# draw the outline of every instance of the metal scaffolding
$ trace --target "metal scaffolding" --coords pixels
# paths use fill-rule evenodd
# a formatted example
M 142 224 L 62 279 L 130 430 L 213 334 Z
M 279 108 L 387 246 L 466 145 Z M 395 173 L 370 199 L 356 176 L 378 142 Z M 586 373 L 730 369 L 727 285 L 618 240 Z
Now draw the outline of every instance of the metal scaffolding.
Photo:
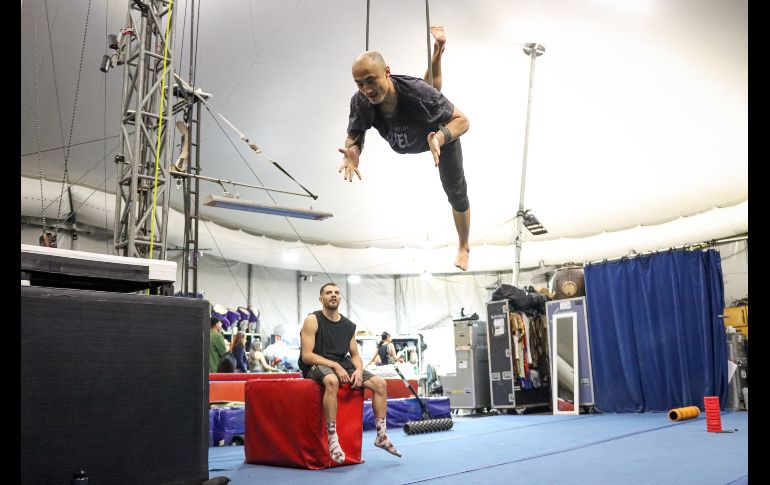
M 121 32 L 119 65 L 125 62 L 119 152 L 115 159 L 118 169 L 115 212 L 114 245 L 116 254 L 131 257 L 166 259 L 168 219 L 170 197 L 168 185 L 172 151 L 170 146 L 173 129 L 171 94 L 173 85 L 173 41 L 175 25 L 174 9 L 169 7 L 169 2 L 160 0 L 130 0 L 125 28 Z
M 201 101 L 192 91 L 183 86 L 177 85 L 174 89 L 175 96 L 182 99 L 174 107 L 173 113 L 183 111 L 188 134 L 185 141 L 189 144 L 189 155 L 181 171 L 175 172 L 177 185 L 181 185 L 183 190 L 184 214 L 184 241 L 182 251 L 181 291 L 183 295 L 194 296 L 198 290 L 197 276 L 199 249 L 198 243 L 199 231 L 200 187 L 200 153 L 201 115 Z

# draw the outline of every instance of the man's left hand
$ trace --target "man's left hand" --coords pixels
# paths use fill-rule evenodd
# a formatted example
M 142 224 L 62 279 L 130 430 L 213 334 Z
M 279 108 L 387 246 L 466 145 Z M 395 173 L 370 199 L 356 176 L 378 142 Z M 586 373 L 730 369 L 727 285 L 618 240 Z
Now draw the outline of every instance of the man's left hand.
M 362 386 L 363 380 L 362 381 L 363 370 L 359 369 L 356 369 L 351 376 L 351 388 L 359 388 Z
M 440 160 L 439 161 L 441 143 L 439 139 L 439 135 L 443 140 L 443 133 L 439 132 L 432 132 L 428 134 L 428 142 L 434 161 L 436 167 L 438 167 Z

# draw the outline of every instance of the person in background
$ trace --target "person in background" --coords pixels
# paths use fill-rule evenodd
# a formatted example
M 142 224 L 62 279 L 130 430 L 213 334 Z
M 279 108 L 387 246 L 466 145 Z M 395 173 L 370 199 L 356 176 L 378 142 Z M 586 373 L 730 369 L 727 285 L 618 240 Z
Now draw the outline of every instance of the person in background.
M 276 367 L 279 371 L 293 372 L 298 370 L 299 353 L 299 349 L 289 347 L 285 340 L 279 335 L 274 335 L 275 339 L 274 343 L 267 346 L 263 352 L 266 360 L 270 365 Z
M 227 346 L 224 338 L 222 334 L 222 321 L 218 318 L 212 315 L 211 319 L 209 357 L 209 373 L 216 373 L 220 361 L 227 351 Z
M 249 354 L 250 372 L 279 372 L 279 370 L 273 367 L 268 364 L 262 351 L 262 342 L 258 340 L 252 341 L 251 350 Z
M 219 362 L 217 366 L 216 373 L 235 373 L 237 364 L 235 358 L 232 353 L 228 351 L 222 357 Z
M 238 331 L 233 337 L 230 347 L 230 351 L 236 360 L 236 372 L 240 372 L 247 373 L 249 368 L 245 347 L 246 337 L 244 332 Z
M 377 352 L 367 365 L 367 367 L 374 362 L 377 365 L 383 365 L 395 363 L 397 359 L 395 348 L 392 342 L 392 336 L 387 332 L 383 332 L 381 336 L 381 340 L 377 348 Z

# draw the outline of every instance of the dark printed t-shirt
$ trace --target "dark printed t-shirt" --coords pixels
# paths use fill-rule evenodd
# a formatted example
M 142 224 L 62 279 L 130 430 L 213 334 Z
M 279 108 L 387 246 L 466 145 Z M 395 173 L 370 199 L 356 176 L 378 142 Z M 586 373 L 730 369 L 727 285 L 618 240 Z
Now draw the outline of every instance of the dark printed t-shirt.
M 363 133 L 371 127 L 375 128 L 397 153 L 418 153 L 429 151 L 427 137 L 429 133 L 437 131 L 439 126 L 448 122 L 454 111 L 454 106 L 442 93 L 431 86 L 422 79 L 404 75 L 390 75 L 397 93 L 397 105 L 392 118 L 386 121 L 377 105 L 373 105 L 359 90 L 351 97 L 348 133 Z

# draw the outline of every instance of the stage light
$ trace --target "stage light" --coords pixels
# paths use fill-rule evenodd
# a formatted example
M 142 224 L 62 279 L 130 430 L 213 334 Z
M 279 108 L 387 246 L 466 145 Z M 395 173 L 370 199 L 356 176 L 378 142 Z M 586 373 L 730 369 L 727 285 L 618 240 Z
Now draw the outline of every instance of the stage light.
M 107 73 L 110 68 L 112 64 L 110 56 L 104 55 L 102 61 L 100 65 L 100 70 L 105 73 Z
M 118 50 L 119 46 L 119 43 L 116 35 L 112 34 L 108 34 L 108 46 L 109 48 L 114 50 Z
M 522 220 L 524 225 L 529 231 L 533 235 L 541 235 L 547 233 L 547 231 L 536 217 L 528 211 L 525 211 L 522 215 Z

